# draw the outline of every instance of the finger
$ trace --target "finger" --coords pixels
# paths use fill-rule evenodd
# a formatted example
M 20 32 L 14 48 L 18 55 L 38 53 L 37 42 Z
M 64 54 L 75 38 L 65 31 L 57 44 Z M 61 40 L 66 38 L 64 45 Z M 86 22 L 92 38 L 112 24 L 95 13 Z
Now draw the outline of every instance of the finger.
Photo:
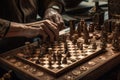
M 65 29 L 65 24 L 63 23 L 62 22 L 59 26 L 59 30 Z
M 45 18 L 47 20 L 53 21 L 54 23 L 54 21 L 50 15 L 49 13 Z
M 49 35 L 50 41 L 51 42 L 55 41 L 54 40 L 54 35 L 52 31 L 48 29 L 46 25 L 42 24 L 44 25 L 41 25 L 45 32 Z
M 58 25 L 55 23 L 51 21 L 47 20 L 45 22 L 51 23 L 53 25 L 58 29 Z
M 52 18 L 51 17 L 47 17 L 49 18 L 46 18 L 46 20 L 50 20 L 50 21 L 54 22 Z
M 54 17 L 57 24 L 60 24 L 59 14 L 58 16 L 57 13 Z
M 59 15 L 60 24 L 64 24 L 63 18 Z
M 42 27 L 40 27 L 39 30 L 39 35 L 42 36 L 44 43 L 46 41 L 48 36 L 45 31 L 44 31 Z
M 64 29 L 65 28 L 65 24 L 63 20 L 62 16 L 58 15 L 61 17 L 59 17 L 60 19 L 60 30 Z
M 59 36 L 59 30 L 55 27 L 57 26 L 55 26 L 50 22 L 52 21 L 45 21 L 45 25 L 48 26 L 49 30 L 51 30 L 55 36 L 55 40 L 57 40 Z
M 47 21 L 50 23 L 55 26 L 58 30 L 59 32 L 60 29 L 59 24 L 57 24 L 51 21 Z

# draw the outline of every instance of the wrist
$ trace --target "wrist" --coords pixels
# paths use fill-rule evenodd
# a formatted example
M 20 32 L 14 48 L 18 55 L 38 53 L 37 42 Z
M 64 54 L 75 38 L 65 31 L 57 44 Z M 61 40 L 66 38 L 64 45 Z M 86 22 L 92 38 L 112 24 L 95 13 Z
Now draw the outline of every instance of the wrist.
M 26 28 L 28 28 L 24 25 L 19 23 L 13 22 L 11 22 L 10 27 L 10 32 L 18 32 L 24 30 Z

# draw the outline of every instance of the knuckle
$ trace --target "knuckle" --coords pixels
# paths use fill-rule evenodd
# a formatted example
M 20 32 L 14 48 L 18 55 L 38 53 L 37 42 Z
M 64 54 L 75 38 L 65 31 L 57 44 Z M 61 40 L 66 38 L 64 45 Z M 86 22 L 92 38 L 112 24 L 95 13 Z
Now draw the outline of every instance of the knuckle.
M 47 20 L 44 21 L 48 23 L 51 21 L 47 19 Z

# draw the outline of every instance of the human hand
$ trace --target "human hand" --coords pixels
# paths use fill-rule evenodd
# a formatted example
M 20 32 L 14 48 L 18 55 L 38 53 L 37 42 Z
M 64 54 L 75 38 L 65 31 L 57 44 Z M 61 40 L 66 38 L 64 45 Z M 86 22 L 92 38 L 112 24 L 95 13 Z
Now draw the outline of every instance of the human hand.
M 52 21 L 58 25 L 58 29 L 61 30 L 65 28 L 63 19 L 61 15 L 55 10 L 51 8 L 48 8 L 45 13 L 44 19 L 45 18 L 46 19 L 50 19 L 48 20 Z
M 27 26 L 32 26 L 30 27 L 35 28 L 39 30 L 39 35 L 42 36 L 43 40 L 44 41 L 48 40 L 49 37 L 50 42 L 54 42 L 53 41 L 58 39 L 59 35 L 59 30 L 57 29 L 57 25 L 53 22 L 49 20 L 44 20 L 42 21 L 36 22 L 32 24 L 27 24 Z
M 39 21 L 38 23 L 34 24 L 23 24 L 19 23 L 11 22 L 10 27 L 10 29 L 7 34 L 6 37 L 23 37 L 32 38 L 37 36 L 41 36 L 43 39 L 43 41 L 46 41 L 49 37 L 50 41 L 50 42 L 54 42 L 53 41 L 58 39 L 59 34 L 59 30 L 57 29 L 57 25 L 51 21 L 47 20 L 42 20 L 44 21 Z

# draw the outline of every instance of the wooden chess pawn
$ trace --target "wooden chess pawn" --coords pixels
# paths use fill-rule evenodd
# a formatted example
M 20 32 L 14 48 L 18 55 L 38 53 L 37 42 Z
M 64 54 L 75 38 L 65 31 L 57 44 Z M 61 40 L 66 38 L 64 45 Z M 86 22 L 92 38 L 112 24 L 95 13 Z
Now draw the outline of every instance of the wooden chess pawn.
M 101 47 L 104 51 L 105 50 L 107 46 L 107 41 L 106 43 L 103 37 L 103 41 L 101 43 Z
M 79 46 L 80 50 L 83 50 L 83 43 L 80 43 L 80 48 Z
M 108 43 L 112 43 L 113 35 L 113 33 L 112 33 L 108 35 Z
M 67 56 L 68 58 L 72 56 L 71 55 L 70 52 L 67 52 L 66 54 L 66 58 Z
M 67 57 L 65 56 L 62 61 L 63 64 L 67 64 Z
M 76 44 L 77 43 L 78 35 L 79 34 L 75 34 L 72 36 L 72 40 L 73 44 Z
M 75 27 L 74 24 L 75 26 L 75 21 L 74 20 L 70 20 L 69 22 L 70 26 L 70 38 L 75 32 Z
M 52 61 L 51 56 L 48 56 L 48 62 L 49 68 L 52 68 Z
M 57 61 L 59 66 L 57 67 L 60 68 L 61 68 L 60 64 L 61 66 L 62 55 L 60 51 L 58 51 L 57 56 L 58 61 L 57 59 Z
M 57 61 L 56 57 L 56 53 L 53 53 L 53 61 L 56 62 Z
M 40 54 L 43 55 L 46 53 L 46 48 L 42 46 L 40 49 Z
M 52 55 L 52 48 L 48 48 L 48 54 Z
M 89 32 L 94 32 L 94 24 L 91 22 L 89 25 Z
M 78 25 L 77 31 L 78 33 L 79 38 L 82 34 L 85 21 L 84 19 L 81 19 Z
M 38 64 L 40 64 L 40 60 L 38 58 L 35 63 Z
M 120 43 L 119 39 L 115 38 L 117 39 L 113 40 L 112 47 L 113 45 L 113 50 L 116 51 L 120 51 L 120 45 L 119 41 Z
M 42 40 L 41 39 L 37 39 L 37 48 L 40 48 L 42 44 Z
M 29 57 L 31 57 L 32 54 L 30 42 L 25 42 L 25 54 Z
M 68 34 L 70 33 L 66 34 L 66 40 L 70 40 L 70 34 Z
M 68 51 L 68 46 L 66 42 L 65 44 L 65 49 L 64 53 L 66 54 L 69 50 Z
M 94 42 L 92 45 L 92 49 L 97 49 L 97 44 Z
M 63 42 L 63 37 L 61 36 L 59 36 L 59 38 L 58 42 Z
M 63 42 L 66 42 L 67 36 L 65 33 L 63 36 L 62 34 L 62 38 Z
M 72 42 L 74 45 L 77 43 L 77 39 L 73 39 Z
M 89 43 L 88 38 L 89 40 L 89 33 L 87 29 L 87 25 L 88 24 L 84 23 L 83 32 L 84 43 L 87 44 Z
M 58 61 L 61 61 L 62 57 L 61 51 L 58 51 L 57 55 L 58 59 Z

